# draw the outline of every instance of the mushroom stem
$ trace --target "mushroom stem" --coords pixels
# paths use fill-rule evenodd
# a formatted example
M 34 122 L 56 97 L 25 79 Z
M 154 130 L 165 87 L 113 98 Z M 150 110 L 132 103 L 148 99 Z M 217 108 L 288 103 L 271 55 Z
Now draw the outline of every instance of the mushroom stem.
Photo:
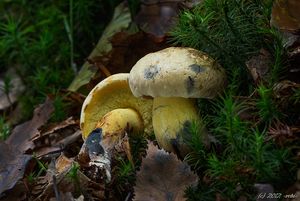
M 111 111 L 104 115 L 100 121 L 96 124 L 96 128 L 101 128 L 102 130 L 102 145 L 107 149 L 112 149 L 116 143 L 124 137 L 126 131 L 131 131 L 134 133 L 143 132 L 144 127 L 143 125 L 143 121 L 140 115 L 134 110 L 130 108 L 126 108 L 122 109 L 115 109 Z
M 128 142 L 127 132 L 134 133 L 140 133 L 144 131 L 143 121 L 139 113 L 134 110 L 130 108 L 126 108 L 122 109 L 115 109 L 105 114 L 97 124 L 95 129 L 91 133 L 92 136 L 96 132 L 100 135 L 100 139 L 98 145 L 95 145 L 99 147 L 94 149 L 92 145 L 87 145 L 87 147 L 91 147 L 91 150 L 88 150 L 90 159 L 90 164 L 95 165 L 101 169 L 104 169 L 106 174 L 107 180 L 109 182 L 111 178 L 111 159 L 113 156 L 113 152 L 119 144 L 123 147 L 120 148 L 126 153 L 128 160 L 133 164 L 132 158 L 130 150 L 130 146 Z M 87 136 L 87 141 L 93 143 L 97 140 L 89 140 L 89 136 Z
M 155 135 L 159 145 L 167 151 L 171 151 L 176 153 L 180 157 L 184 157 L 188 153 L 189 149 L 183 141 L 185 137 L 189 137 L 191 131 L 189 129 L 193 123 L 197 123 L 201 124 L 202 121 L 199 115 L 195 106 L 195 99 L 190 99 L 179 97 L 155 97 L 153 104 L 153 126 Z M 206 135 L 205 130 L 201 130 L 201 134 Z

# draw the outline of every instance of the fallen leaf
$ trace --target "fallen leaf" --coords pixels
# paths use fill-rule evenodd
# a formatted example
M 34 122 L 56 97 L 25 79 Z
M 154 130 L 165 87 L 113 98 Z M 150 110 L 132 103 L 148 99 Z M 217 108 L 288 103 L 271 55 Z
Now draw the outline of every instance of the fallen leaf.
M 32 149 L 34 146 L 34 144 L 31 139 L 38 133 L 39 133 L 38 129 L 43 125 L 50 119 L 51 115 L 54 110 L 54 107 L 52 102 L 49 98 L 44 103 L 38 106 L 34 111 L 33 118 L 29 121 L 17 126 L 12 130 L 12 134 L 10 135 L 6 141 L 6 143 L 10 145 L 13 148 L 18 150 L 22 153 L 24 153 L 28 150 Z
M 60 201 L 84 201 L 84 197 L 82 195 L 77 199 L 74 198 L 71 192 L 65 192 L 67 193 L 60 192 L 60 198 L 59 196 Z M 57 198 L 55 197 L 51 198 L 50 197 L 49 201 L 57 201 Z
M 153 36 L 155 41 L 159 42 L 163 41 L 167 34 L 175 24 L 179 13 L 179 3 L 183 2 L 180 0 L 143 0 L 141 3 L 141 7 L 135 18 L 136 24 L 145 32 Z
M 249 60 L 246 63 L 246 65 L 251 74 L 253 79 L 255 83 L 257 83 L 261 80 L 266 80 L 269 71 L 269 67 L 271 63 L 271 55 L 267 50 L 263 49 L 261 49 L 258 56 L 254 56 Z
M 31 141 L 35 144 L 34 145 L 31 149 L 35 154 L 37 158 L 39 158 L 43 156 L 47 156 L 49 154 L 57 152 L 60 150 L 65 150 L 66 147 L 72 143 L 78 140 L 82 140 L 81 132 L 79 128 L 79 120 L 75 120 L 72 116 L 70 118 L 58 123 L 48 125 L 47 127 L 42 127 L 36 135 L 32 137 Z
M 58 189 L 60 193 L 76 192 L 79 189 L 84 189 L 85 195 L 89 196 L 90 200 L 104 200 L 105 198 L 104 185 L 106 184 L 102 183 L 96 183 L 91 180 L 86 176 L 79 170 L 77 172 L 77 182 L 74 182 L 68 175 L 68 174 L 71 170 L 72 166 L 70 166 L 67 168 L 62 172 L 56 174 L 55 177 L 57 189 Z M 51 175 L 53 174 L 48 172 L 46 176 L 44 177 L 40 177 L 39 179 L 43 181 L 46 177 L 47 182 L 45 186 L 43 187 L 43 191 L 33 197 L 32 196 L 32 200 L 48 200 L 53 197 L 55 197 L 53 189 L 53 184 Z
M 64 155 L 60 155 L 56 160 L 55 167 L 57 172 L 60 173 L 64 172 L 65 171 L 71 167 L 73 162 L 74 162 L 74 160 L 69 158 Z
M 145 34 L 143 32 L 133 33 L 123 31 L 117 33 L 111 38 L 112 50 L 108 53 L 106 55 L 94 57 L 90 59 L 94 64 L 94 65 L 99 67 L 104 66 L 109 70 L 111 74 L 122 73 L 129 73 L 132 67 L 137 61 L 148 53 L 157 51 L 168 47 L 168 45 L 163 43 L 156 43 L 149 39 L 149 37 Z M 102 73 L 99 75 L 97 75 L 92 79 L 87 88 L 90 90 L 100 81 L 106 77 Z M 101 72 L 101 70 L 98 71 Z
M 23 155 L 19 150 L 12 146 L 0 141 L 0 194 L 5 191 L 14 187 L 18 180 L 22 178 L 26 167 L 27 162 L 31 159 L 31 155 Z
M 25 88 L 25 87 L 21 79 L 16 73 L 14 70 L 10 70 L 2 77 L 0 77 L 0 110 L 3 110 L 9 107 L 16 102 L 20 95 L 24 92 Z M 8 94 L 5 93 L 5 88 L 7 88 L 8 92 Z
M 104 55 L 110 51 L 111 51 L 112 47 L 110 43 L 110 40 L 113 35 L 129 27 L 131 20 L 130 12 L 129 11 L 128 7 L 126 7 L 124 3 L 122 3 L 115 8 L 113 17 L 111 21 L 104 31 L 101 37 L 96 46 L 89 56 L 88 58 L 92 58 L 96 56 L 99 56 Z M 76 91 L 83 86 L 89 83 L 90 81 L 95 75 L 98 69 L 94 67 L 87 61 L 86 61 L 80 71 L 71 84 L 68 89 L 71 91 Z
M 6 142 L 1 142 L 0 151 L 0 193 L 13 187 L 19 179 L 23 177 L 25 167 L 27 163 L 31 158 L 31 156 L 24 153 L 35 146 L 31 139 L 38 132 L 38 128 L 45 124 L 48 120 L 50 118 L 51 114 L 54 109 L 51 100 L 47 99 L 46 102 L 35 109 L 33 117 L 31 120 L 20 125 L 15 127 Z
M 191 171 L 189 166 L 185 163 L 177 159 L 176 155 L 172 153 L 168 153 L 163 150 L 159 150 L 153 143 L 148 143 L 147 156 L 143 159 L 142 164 L 140 170 L 137 174 L 137 180 L 135 188 L 134 186 L 135 196 L 134 201 L 161 201 L 165 200 L 180 201 L 186 200 L 184 197 L 184 191 L 187 187 L 192 185 L 196 185 L 198 181 L 198 177 Z
M 271 24 L 281 30 L 287 31 L 294 32 L 298 31 L 300 28 L 300 12 L 299 14 L 300 6 L 300 1 L 298 0 L 276 0 L 278 1 L 274 1 L 272 10 L 271 19 Z

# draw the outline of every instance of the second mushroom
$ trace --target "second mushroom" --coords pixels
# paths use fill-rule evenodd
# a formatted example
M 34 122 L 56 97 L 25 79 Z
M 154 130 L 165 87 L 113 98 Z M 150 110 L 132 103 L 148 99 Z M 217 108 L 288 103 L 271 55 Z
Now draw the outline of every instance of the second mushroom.
M 222 91 L 226 82 L 226 77 L 224 69 L 213 59 L 206 54 L 197 50 L 191 48 L 171 47 L 160 51 L 148 54 L 139 60 L 133 67 L 130 72 L 129 79 L 129 85 L 133 94 L 138 97 L 153 97 L 152 119 L 154 132 L 159 145 L 167 151 L 172 151 L 183 157 L 189 151 L 183 141 L 183 135 L 187 134 L 186 129 L 194 122 L 202 125 L 202 121 L 195 106 L 195 98 L 212 98 Z M 206 135 L 205 128 L 201 131 L 205 138 Z

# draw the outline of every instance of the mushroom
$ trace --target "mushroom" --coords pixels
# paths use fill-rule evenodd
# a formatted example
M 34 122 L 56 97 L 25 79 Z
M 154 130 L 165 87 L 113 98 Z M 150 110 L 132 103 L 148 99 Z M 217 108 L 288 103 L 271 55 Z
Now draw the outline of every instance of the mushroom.
M 80 125 L 82 131 L 82 135 L 85 140 L 79 155 L 83 159 L 87 154 L 90 160 L 89 165 L 95 165 L 99 168 L 105 170 L 107 180 L 110 181 L 110 169 L 112 153 L 115 147 L 126 135 L 128 130 L 133 132 L 131 133 L 142 133 L 149 134 L 153 132 L 152 123 L 152 109 L 153 101 L 150 99 L 143 99 L 134 97 L 128 85 L 128 73 L 118 73 L 110 76 L 102 81 L 93 88 L 84 101 L 81 112 Z M 130 161 L 131 156 L 128 151 L 127 155 Z
M 81 112 L 80 125 L 84 140 L 96 127 L 100 128 L 104 124 L 108 133 L 117 130 L 124 129 L 128 125 L 136 130 L 141 130 L 141 128 L 135 129 L 136 125 L 142 126 L 145 133 L 149 134 L 153 131 L 152 124 L 152 100 L 148 99 L 142 99 L 134 97 L 128 85 L 128 73 L 120 73 L 118 74 L 114 74 L 103 80 L 93 88 L 84 101 Z M 107 129 L 110 124 L 116 127 L 111 127 Z M 112 113 L 108 113 L 114 110 L 117 110 Z M 107 116 L 112 117 L 113 114 L 113 118 L 107 118 Z M 115 120 L 115 124 L 110 122 Z
M 188 149 L 183 142 L 183 135 L 188 135 L 187 128 L 194 122 L 201 124 L 201 119 L 195 107 L 195 98 L 212 98 L 222 91 L 226 82 L 226 77 L 224 69 L 213 59 L 206 54 L 197 50 L 191 48 L 175 47 L 171 47 L 160 51 L 148 54 L 139 60 L 133 67 L 130 72 L 129 79 L 129 85 L 133 95 L 138 97 L 145 96 L 154 97 L 153 103 L 152 118 L 154 132 L 159 145 L 167 151 L 172 151 L 182 156 L 186 154 Z M 204 128 L 202 132 L 205 137 L 207 135 Z

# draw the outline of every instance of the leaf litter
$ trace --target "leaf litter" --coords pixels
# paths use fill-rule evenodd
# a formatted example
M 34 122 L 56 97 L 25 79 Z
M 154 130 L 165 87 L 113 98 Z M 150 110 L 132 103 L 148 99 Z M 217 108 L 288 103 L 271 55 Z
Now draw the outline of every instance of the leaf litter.
M 189 166 L 185 163 L 179 160 L 176 155 L 172 153 L 168 153 L 154 145 L 153 143 L 149 142 L 148 145 L 147 154 L 145 158 L 143 158 L 142 164 L 140 170 L 137 174 L 136 178 L 137 178 L 136 186 L 134 188 L 135 194 L 134 201 L 148 201 L 153 200 L 157 201 L 164 200 L 181 201 L 186 200 L 184 197 L 184 192 L 187 187 L 196 185 L 198 181 L 198 176 L 192 172 Z

